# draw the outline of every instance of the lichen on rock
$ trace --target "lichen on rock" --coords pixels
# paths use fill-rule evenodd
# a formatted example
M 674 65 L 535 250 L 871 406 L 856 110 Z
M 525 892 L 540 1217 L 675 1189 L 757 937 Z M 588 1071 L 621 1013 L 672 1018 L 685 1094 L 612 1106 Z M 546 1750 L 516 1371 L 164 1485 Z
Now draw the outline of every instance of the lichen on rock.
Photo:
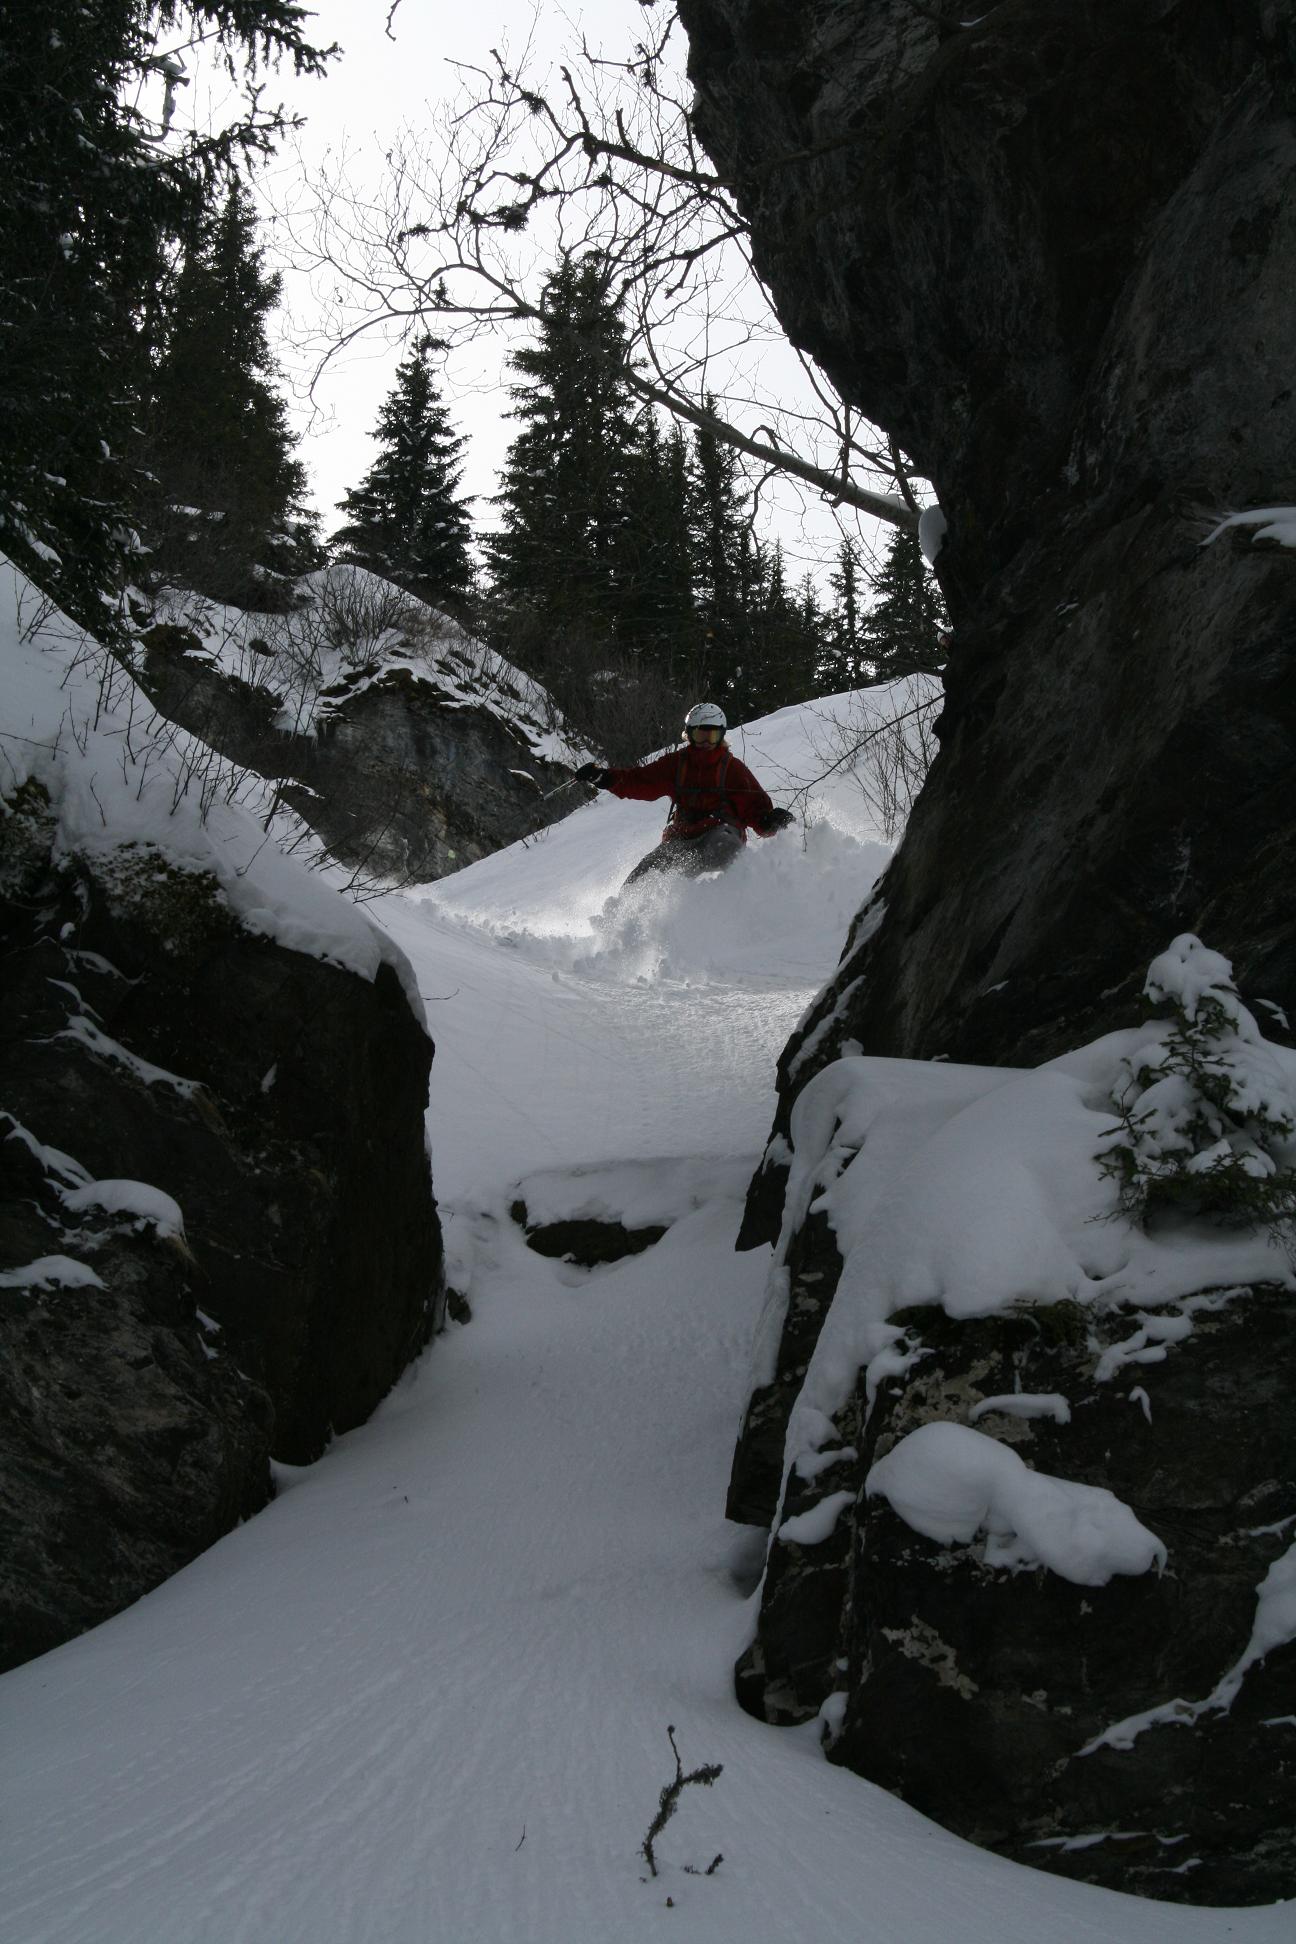
M 128 842 L 96 858 L 94 876 L 117 925 L 153 936 L 162 951 L 172 958 L 196 957 L 237 934 L 239 926 L 214 873 L 198 868 L 185 868 L 154 845 Z

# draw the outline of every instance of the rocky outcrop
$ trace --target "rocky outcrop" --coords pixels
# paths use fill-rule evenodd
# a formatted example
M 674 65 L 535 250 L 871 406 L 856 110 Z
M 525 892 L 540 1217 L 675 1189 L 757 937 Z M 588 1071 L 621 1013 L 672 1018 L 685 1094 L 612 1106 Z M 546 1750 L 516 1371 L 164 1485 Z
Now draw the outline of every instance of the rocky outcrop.
M 595 1162 L 569 1168 L 536 1170 L 516 1183 L 509 1207 L 510 1217 L 524 1233 L 527 1246 L 539 1254 L 591 1269 L 644 1253 L 661 1240 L 682 1216 L 701 1207 L 717 1192 L 741 1195 L 746 1173 L 741 1160 L 717 1164 L 713 1157 L 672 1156 L 636 1161 Z
M 93 1210 L 70 1225 L 50 1174 L 12 1116 L 0 1113 L 0 1250 L 5 1265 L 36 1265 L 40 1277 L 9 1286 L 0 1275 L 0 1506 L 5 1541 L 0 1561 L 0 1670 L 21 1664 L 127 1606 L 265 1504 L 270 1495 L 269 1452 L 274 1415 L 268 1396 L 227 1353 L 214 1323 L 201 1321 L 200 1275 L 184 1243 L 145 1222 Z
M 464 697 L 461 668 L 453 682 L 438 681 L 434 666 L 411 658 L 405 666 L 358 660 L 297 720 L 291 707 L 285 712 L 283 682 L 273 651 L 243 653 L 240 672 L 226 666 L 190 628 L 163 623 L 144 630 L 136 673 L 157 710 L 233 761 L 282 785 L 282 797 L 319 834 L 333 856 L 364 879 L 411 884 L 443 877 L 546 826 L 572 808 L 572 796 L 542 797 L 571 774 L 569 768 L 537 756 L 532 742 L 541 731 L 520 694 L 475 702 Z
M 881 1053 L 1032 1063 L 1089 1038 L 1128 1012 L 1132 973 L 1174 932 L 1191 928 L 1233 959 L 1241 981 L 1284 1006 L 1296 1001 L 1296 925 L 1285 890 L 1296 862 L 1296 831 L 1287 784 L 1296 750 L 1296 683 L 1290 650 L 1296 556 L 1243 525 L 1209 539 L 1223 515 L 1295 501 L 1296 207 L 1288 191 L 1296 159 L 1296 51 L 1289 6 L 1214 7 L 1201 0 L 1018 0 L 963 18 L 899 1 L 683 0 L 701 133 L 751 221 L 755 255 L 791 335 L 822 362 L 851 402 L 894 435 L 935 485 L 950 531 L 937 563 L 954 634 L 938 758 L 879 896 L 886 915 L 863 932 L 782 1063 L 783 1127 L 788 1097 L 849 1038 Z M 775 1227 L 778 1184 L 754 1212 L 753 1239 Z
M 666 1234 L 666 1227 L 657 1225 L 629 1227 L 620 1222 L 594 1218 L 575 1219 L 528 1225 L 525 1204 L 517 1202 L 510 1209 L 511 1216 L 525 1231 L 527 1246 L 538 1254 L 587 1267 L 603 1265 L 645 1252 Z
M 268 1457 L 302 1463 L 367 1416 L 439 1320 L 442 1254 L 422 1126 L 432 1048 L 390 965 L 370 980 L 246 931 L 208 873 L 180 868 L 144 843 L 80 857 L 54 853 L 54 824 L 41 786 L 29 782 L 0 816 L 0 938 L 6 996 L 0 1054 L 0 1242 L 0 1498 L 6 1534 L 0 1570 L 0 1665 L 13 1665 L 104 1618 L 156 1584 L 264 1502 L 270 1490 Z
M 1251 1641 L 1257 1588 L 1288 1542 L 1296 1464 L 1286 1392 L 1296 1348 L 1296 1321 L 1289 1293 L 1253 1288 L 1195 1317 L 1193 1332 L 1161 1362 L 1131 1365 L 1118 1381 L 1095 1382 L 1102 1355 L 1137 1335 L 1128 1317 L 1090 1315 L 1071 1303 L 955 1324 L 938 1308 L 903 1312 L 899 1361 L 912 1367 L 882 1379 L 870 1404 L 863 1374 L 810 1481 L 791 1473 L 770 1548 L 757 1636 L 738 1667 L 738 1694 L 750 1711 L 777 1724 L 822 1717 L 830 1759 L 852 1767 L 968 1837 L 1024 1863 L 1167 1899 L 1228 1904 L 1266 1901 L 1290 1894 L 1295 1870 L 1296 1735 L 1290 1709 L 1291 1649 L 1250 1667 L 1227 1702 L 1223 1690 Z M 1031 1572 L 988 1563 L 984 1547 L 943 1545 L 916 1532 L 863 1484 L 874 1462 L 918 1425 L 968 1422 L 1009 1446 L 1034 1470 L 1114 1491 L 1170 1549 L 1170 1569 L 1083 1586 L 1039 1566 Z M 1023 1396 L 1070 1407 L 1066 1421 L 1012 1413 Z M 766 1483 L 740 1455 L 734 1488 L 764 1502 Z M 823 1506 L 827 1536 L 806 1517 Z
M 754 257 L 790 333 L 934 483 L 949 529 L 936 565 L 954 626 L 938 755 L 893 864 L 853 926 L 840 967 L 781 1059 L 775 1136 L 749 1198 L 743 1241 L 773 1240 L 781 1231 L 794 1101 L 849 1042 L 866 1054 L 1031 1066 L 1133 1018 L 1139 968 L 1176 933 L 1191 929 L 1230 957 L 1245 988 L 1296 1019 L 1296 816 L 1289 786 L 1296 754 L 1296 553 L 1264 510 L 1296 504 L 1296 202 L 1296 28 L 1287 0 L 1019 0 L 963 11 L 880 0 L 681 0 L 701 135 L 751 223 Z M 1035 1311 L 1029 1323 L 910 1318 L 915 1365 L 843 1414 L 840 1460 L 781 1492 L 783 1433 L 840 1268 L 813 1219 L 782 1243 L 792 1297 L 776 1374 L 752 1399 L 730 1494 L 731 1514 L 780 1527 L 837 1495 L 838 1522 L 813 1544 L 773 1544 L 757 1641 L 738 1675 L 746 1704 L 774 1720 L 824 1712 L 832 1753 L 963 1832 L 1022 1860 L 1165 1897 L 1245 1903 L 1293 1892 L 1291 1710 L 1277 1698 L 1296 1649 L 1283 1646 L 1250 1671 L 1230 1710 L 1201 1707 L 1246 1647 L 1259 1582 L 1287 1541 L 1296 1477 L 1281 1397 L 1293 1365 L 1289 1298 L 1254 1288 L 1142 1379 L 1151 1416 L 1134 1449 L 1103 1437 L 1112 1414 L 1141 1408 L 1091 1383 L 1104 1331 L 1079 1348 Z M 1172 1572 L 1083 1590 L 1044 1572 L 1015 1575 L 918 1536 L 861 1486 L 871 1460 L 915 1424 L 956 1421 L 993 1391 L 1070 1387 L 1083 1402 L 1063 1436 L 1044 1421 L 993 1426 L 1034 1468 L 1113 1488 L 1171 1542 Z M 1118 1748 L 1101 1733 L 1159 1697 L 1183 1705 Z

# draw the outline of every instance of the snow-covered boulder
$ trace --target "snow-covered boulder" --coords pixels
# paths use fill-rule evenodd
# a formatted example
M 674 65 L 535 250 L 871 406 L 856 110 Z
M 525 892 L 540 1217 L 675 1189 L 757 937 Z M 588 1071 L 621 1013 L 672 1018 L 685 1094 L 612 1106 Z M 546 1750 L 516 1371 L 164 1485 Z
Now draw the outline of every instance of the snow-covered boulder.
M 571 808 L 570 796 L 541 799 L 588 753 L 565 740 L 546 692 L 447 618 L 361 567 L 336 564 L 306 578 L 300 585 L 301 603 L 286 614 L 259 614 L 176 593 L 164 596 L 156 615 L 140 623 L 135 667 L 156 708 L 232 760 L 281 783 L 284 799 L 319 833 L 333 855 L 364 881 L 415 882 L 444 877 L 544 826 Z
M 1198 1153 L 1262 1154 L 1260 1182 L 1284 1184 L 1296 1053 L 1265 1038 L 1235 991 L 1228 962 L 1185 935 L 1154 961 L 1145 989 L 1154 1016 L 1034 1070 L 847 1056 L 819 1071 L 798 1096 L 781 1160 L 789 1186 L 730 1492 L 729 1517 L 770 1531 L 756 1634 L 738 1665 L 738 1694 L 750 1711 L 777 1724 L 820 1719 L 828 1753 L 970 1838 L 1026 1862 L 1153 1895 L 1238 1904 L 1290 1894 L 1295 1867 L 1296 1727 L 1289 1691 L 1296 1664 L 1296 1451 L 1289 1395 L 1296 1348 L 1291 1197 L 1202 1196 Z M 1202 1093 L 1170 1116 L 1163 1098 L 1167 1074 Z M 1130 1140 L 1140 1167 L 1165 1194 L 1131 1193 Z
M 0 631 L 6 766 L 0 781 L 0 938 L 5 964 L 4 1038 L 0 1041 L 0 1501 L 6 1537 L 0 1568 L 0 1666 L 26 1659 L 124 1607 L 267 1500 L 271 1458 L 303 1463 L 370 1412 L 435 1325 L 441 1288 L 441 1247 L 422 1122 L 432 1050 L 407 963 L 357 906 L 278 847 L 303 835 L 203 747 L 156 720 L 128 675 L 55 615 L 22 635 L 13 622 L 15 587 Z

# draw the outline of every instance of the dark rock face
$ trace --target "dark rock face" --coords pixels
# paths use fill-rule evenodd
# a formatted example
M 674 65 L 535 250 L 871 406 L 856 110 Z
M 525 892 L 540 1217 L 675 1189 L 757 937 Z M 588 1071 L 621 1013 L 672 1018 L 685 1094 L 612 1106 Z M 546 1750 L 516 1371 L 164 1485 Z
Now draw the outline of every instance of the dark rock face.
M 628 1226 L 618 1220 L 584 1217 L 529 1224 L 525 1201 L 512 1203 L 510 1211 L 513 1220 L 525 1230 L 527 1246 L 545 1257 L 569 1260 L 581 1266 L 592 1267 L 613 1262 L 644 1252 L 667 1233 L 665 1225 Z
M 541 798 L 570 772 L 535 758 L 524 734 L 494 709 L 463 704 L 424 673 L 394 668 L 373 681 L 360 669 L 353 684 L 341 683 L 310 735 L 279 726 L 281 697 L 271 688 L 216 667 L 192 632 L 172 625 L 147 630 L 140 682 L 159 711 L 235 762 L 283 784 L 282 796 L 320 835 L 336 858 L 365 877 L 407 883 L 443 877 L 543 827 L 574 807 L 568 792 L 546 802 Z M 514 773 L 520 770 L 534 776 L 538 789 Z
M 773 1381 L 756 1389 L 749 1400 L 735 1451 L 725 1515 L 738 1524 L 769 1526 L 779 1509 L 785 1443 L 789 1419 L 840 1277 L 842 1263 L 830 1225 L 821 1214 L 811 1214 L 790 1239 L 785 1267 L 788 1280 L 788 1304 Z
M 0 1288 L 0 1500 L 6 1528 L 0 1577 L 0 1664 L 11 1665 L 108 1616 L 186 1562 L 268 1497 L 267 1455 L 300 1464 L 368 1415 L 440 1318 L 441 1248 L 422 1127 L 432 1047 L 388 967 L 372 982 L 245 932 L 206 876 L 176 870 L 143 846 L 91 860 L 54 860 L 40 791 L 29 786 L 0 822 L 0 937 L 6 997 L 0 1053 L 0 1234 L 6 1271 L 54 1257 L 82 1265 L 80 1284 L 65 1274 Z M 182 1237 L 138 1215 L 139 1183 L 173 1198 L 183 1215 Z M 127 1183 L 126 1204 L 70 1209 L 65 1196 L 88 1178 L 104 1187 Z
M 939 754 L 895 860 L 850 933 L 839 970 L 780 1061 L 778 1135 L 801 1088 L 851 1041 L 868 1054 L 1032 1065 L 1131 1020 L 1144 966 L 1177 932 L 1192 931 L 1232 959 L 1243 988 L 1296 1014 L 1295 554 L 1224 516 L 1296 503 L 1296 198 L 1296 23 L 1289 0 L 1024 0 L 962 12 L 895 0 L 682 0 L 700 133 L 751 222 L 754 254 L 789 331 L 934 482 L 950 531 L 936 565 L 955 628 Z M 774 1544 L 757 1641 L 738 1672 L 744 1703 L 773 1720 L 806 1719 L 832 1693 L 833 1754 L 972 1838 L 1039 1866 L 1169 1898 L 1251 1903 L 1294 1891 L 1292 1728 L 1281 1726 L 1296 1648 L 1280 1647 L 1248 1672 L 1234 1703 L 1080 1755 L 1105 1726 L 1162 1700 L 1202 1701 L 1246 1647 L 1259 1580 L 1290 1539 L 1296 1472 L 1282 1397 L 1294 1365 L 1288 1301 L 1257 1289 L 1141 1376 L 1153 1416 L 1136 1439 L 1103 1435 L 1134 1404 L 1092 1381 L 1095 1352 L 1031 1323 L 913 1320 L 926 1355 L 865 1414 L 858 1397 L 839 1427 L 847 1456 L 774 1508 L 784 1428 L 836 1275 L 830 1240 L 807 1229 L 788 1248 L 793 1298 L 777 1375 L 750 1406 L 729 1497 L 734 1517 L 781 1522 L 836 1491 L 854 1506 L 818 1546 Z M 1110 1487 L 1171 1547 L 1171 1573 L 1084 1590 L 1042 1572 L 1012 1576 L 921 1538 L 860 1489 L 868 1465 L 896 1436 L 1016 1385 L 1083 1400 L 1070 1425 L 986 1423 L 1039 1469 Z M 744 1243 L 778 1235 L 786 1185 L 779 1142 L 749 1194 Z
M 803 1042 L 830 1016 L 846 984 L 861 982 L 797 1073 L 801 1085 L 851 1037 L 871 1052 L 1030 1064 L 1094 1036 L 1128 1011 L 1133 975 L 1176 932 L 1192 929 L 1230 957 L 1247 988 L 1285 1005 L 1296 998 L 1296 923 L 1285 891 L 1296 857 L 1289 779 L 1296 752 L 1296 553 L 1257 543 L 1244 527 L 1203 545 L 1222 514 L 1295 501 L 1296 205 L 1288 192 L 1296 160 L 1296 53 L 1290 7 L 1183 0 L 1023 0 L 946 29 L 905 0 L 683 0 L 701 133 L 751 219 L 755 254 L 791 335 L 819 358 L 851 401 L 894 434 L 936 486 L 951 529 L 937 566 L 955 627 L 940 754 L 882 889 L 886 915 L 804 1023 Z M 770 1232 L 777 1193 L 758 1214 L 753 1234 Z
M 531 1172 L 516 1183 L 509 1207 L 510 1218 L 524 1231 L 527 1246 L 537 1253 L 590 1269 L 643 1253 L 658 1243 L 685 1210 L 700 1208 L 715 1177 L 714 1166 L 704 1175 L 687 1154 L 640 1162 L 615 1161 Z M 746 1170 L 739 1160 L 730 1192 L 741 1193 Z
M 1095 1382 L 1096 1356 L 1133 1333 L 1128 1317 L 1093 1318 L 1073 1304 L 956 1324 L 937 1308 L 903 1314 L 911 1372 L 882 1381 L 870 1411 L 862 1384 L 835 1421 L 841 1455 L 809 1482 L 791 1473 L 775 1527 L 839 1493 L 850 1498 L 828 1539 L 809 1545 L 776 1539 L 771 1547 L 757 1636 L 738 1667 L 738 1695 L 749 1711 L 779 1724 L 812 1719 L 832 1694 L 841 1698 L 828 1737 L 829 1754 L 965 1835 L 1023 1862 L 1158 1897 L 1227 1904 L 1265 1901 L 1290 1894 L 1296 1860 L 1296 1732 L 1289 1704 L 1294 1648 L 1281 1649 L 1248 1671 L 1232 1704 L 1192 1714 L 1248 1649 L 1260 1581 L 1287 1548 L 1296 1489 L 1296 1449 L 1287 1394 L 1296 1336 L 1290 1296 L 1261 1287 L 1204 1314 L 1164 1363 L 1132 1366 L 1109 1382 Z M 1033 1469 L 1110 1489 L 1170 1548 L 1169 1570 L 1083 1587 L 1047 1571 L 988 1567 L 981 1546 L 947 1547 L 917 1534 L 863 1484 L 871 1465 L 909 1431 L 938 1419 L 966 1423 L 977 1403 L 1017 1391 L 1065 1395 L 1071 1422 L 988 1414 L 976 1427 L 1011 1445 Z M 1125 1718 L 1179 1700 L 1179 1719 L 1147 1728 L 1127 1746 L 1086 1747 Z
M 92 1267 L 102 1286 L 5 1289 L 0 1295 L 0 1516 L 5 1540 L 0 1558 L 0 1669 L 19 1665 L 126 1606 L 267 1502 L 272 1408 L 264 1389 L 250 1380 L 200 1320 L 197 1269 L 183 1247 L 100 1220 L 79 1220 L 74 1242 L 45 1172 L 6 1116 L 0 1116 L 0 1218 L 5 1263 L 27 1262 L 72 1250 Z

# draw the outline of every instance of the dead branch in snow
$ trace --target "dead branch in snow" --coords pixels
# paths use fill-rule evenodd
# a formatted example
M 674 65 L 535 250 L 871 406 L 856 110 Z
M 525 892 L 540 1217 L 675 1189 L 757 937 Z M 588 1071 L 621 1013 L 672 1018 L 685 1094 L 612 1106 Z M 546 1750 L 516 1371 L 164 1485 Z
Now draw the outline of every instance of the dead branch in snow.
M 675 1777 L 661 1789 L 658 1808 L 640 1849 L 654 1878 L 658 1875 L 655 1853 L 655 1842 L 675 1813 L 683 1790 L 692 1785 L 711 1787 L 723 1772 L 723 1764 L 705 1764 L 685 1775 L 675 1739 L 675 1726 L 669 1725 L 667 1732 L 675 1762 Z M 718 1854 L 702 1874 L 712 1875 L 724 1858 Z

